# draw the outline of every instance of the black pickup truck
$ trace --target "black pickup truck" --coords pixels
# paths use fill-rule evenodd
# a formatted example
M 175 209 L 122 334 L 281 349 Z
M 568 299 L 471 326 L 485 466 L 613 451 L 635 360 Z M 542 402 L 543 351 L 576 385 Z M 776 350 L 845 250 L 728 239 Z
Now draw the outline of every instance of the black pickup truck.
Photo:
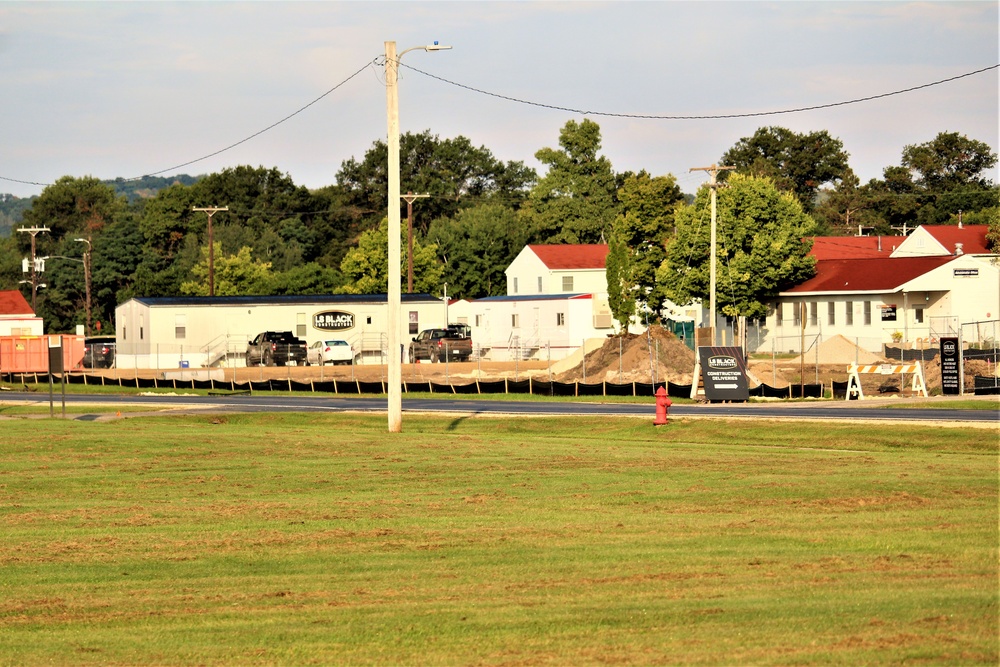
M 276 366 L 293 365 L 305 365 L 307 357 L 307 346 L 304 341 L 296 337 L 289 331 L 280 332 L 269 331 L 260 333 L 248 344 L 246 352 L 246 365 Z

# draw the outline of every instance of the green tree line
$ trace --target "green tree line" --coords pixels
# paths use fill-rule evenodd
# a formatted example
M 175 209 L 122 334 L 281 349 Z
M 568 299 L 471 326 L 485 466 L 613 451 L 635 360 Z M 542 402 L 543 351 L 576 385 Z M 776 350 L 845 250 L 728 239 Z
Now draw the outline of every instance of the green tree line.
M 95 178 L 65 176 L 29 200 L 0 194 L 0 221 L 10 232 L 0 239 L 0 288 L 13 289 L 22 280 L 21 259 L 29 255 L 30 238 L 14 225 L 48 227 L 36 237 L 38 256 L 49 256 L 37 301 L 48 332 L 69 331 L 85 317 L 82 253 L 91 246 L 93 320 L 110 325 L 116 305 L 134 296 L 208 295 L 208 214 L 195 208 L 228 207 L 212 216 L 214 289 L 217 295 L 375 293 L 386 292 L 387 146 L 377 140 L 361 159 L 344 160 L 332 186 L 309 190 L 276 168 L 241 166 L 202 176 L 103 182 Z M 600 126 L 587 119 L 565 123 L 554 147 L 541 147 L 534 156 L 546 169 L 541 176 L 522 162 L 497 160 L 489 149 L 461 137 L 445 140 L 428 132 L 403 134 L 400 141 L 402 191 L 426 195 L 413 201 L 414 291 L 440 295 L 446 282 L 450 296 L 472 299 L 505 293 L 505 268 L 527 243 L 608 243 L 609 300 L 620 323 L 639 316 L 656 318 L 665 299 L 678 302 L 707 296 L 707 188 L 686 196 L 673 176 L 617 171 L 601 152 Z M 757 316 L 770 296 L 811 275 L 807 236 L 857 233 L 858 226 L 884 235 L 903 225 L 975 223 L 992 224 L 991 239 L 998 237 L 998 188 L 982 174 L 996 165 L 996 156 L 985 143 L 946 131 L 926 143 L 903 147 L 900 164 L 886 167 L 882 177 L 860 185 L 840 141 L 824 131 L 800 134 L 778 127 L 766 127 L 738 141 L 718 162 L 733 167 L 719 191 L 721 255 L 732 277 L 719 288 L 720 303 L 727 314 Z M 404 222 L 403 288 L 407 274 L 406 204 L 400 201 Z

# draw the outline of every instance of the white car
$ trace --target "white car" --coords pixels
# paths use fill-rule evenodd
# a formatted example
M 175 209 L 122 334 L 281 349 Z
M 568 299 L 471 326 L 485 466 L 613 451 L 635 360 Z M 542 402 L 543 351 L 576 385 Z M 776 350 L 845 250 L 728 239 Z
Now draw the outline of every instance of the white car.
M 350 345 L 344 340 L 331 339 L 316 341 L 308 347 L 307 354 L 307 365 L 344 364 L 351 364 L 353 359 L 353 351 Z

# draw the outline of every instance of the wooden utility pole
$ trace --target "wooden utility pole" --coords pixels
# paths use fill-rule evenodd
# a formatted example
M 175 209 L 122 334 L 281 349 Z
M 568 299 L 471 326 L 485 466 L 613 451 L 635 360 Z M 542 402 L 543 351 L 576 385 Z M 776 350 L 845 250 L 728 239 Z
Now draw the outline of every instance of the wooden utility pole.
M 194 207 L 192 211 L 202 211 L 207 212 L 208 218 L 207 228 L 209 252 L 209 296 L 214 298 L 214 247 L 212 221 L 212 216 L 217 212 L 230 210 L 226 207 L 204 207 L 202 208 Z
M 31 305 L 33 313 L 37 315 L 36 298 L 38 283 L 38 277 L 36 253 L 36 237 L 38 233 L 51 231 L 45 227 L 32 227 L 30 228 L 19 228 L 17 232 L 25 232 L 31 234 Z
M 718 184 L 717 178 L 720 171 L 735 170 L 735 166 L 719 166 L 714 164 L 709 167 L 690 168 L 689 172 L 698 170 L 707 172 L 710 176 L 709 186 L 711 190 L 710 196 L 711 208 L 710 270 L 710 324 L 712 335 L 712 346 L 717 346 L 716 323 L 716 259 L 717 217 L 716 212 L 717 208 L 716 195 Z
M 413 203 L 416 199 L 429 197 L 429 194 L 415 194 L 411 191 L 401 197 L 407 204 L 407 262 L 408 266 L 407 283 L 407 293 L 413 293 L 413 281 L 414 277 L 413 272 Z

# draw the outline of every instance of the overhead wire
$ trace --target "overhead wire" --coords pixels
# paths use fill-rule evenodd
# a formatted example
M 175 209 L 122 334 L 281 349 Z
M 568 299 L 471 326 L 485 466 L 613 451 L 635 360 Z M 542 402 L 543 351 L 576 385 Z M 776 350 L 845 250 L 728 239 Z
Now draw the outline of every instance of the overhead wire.
M 586 110 L 531 101 L 487 91 L 441 77 L 424 71 L 410 65 L 400 63 L 401 66 L 428 77 L 456 87 L 499 99 L 526 105 L 584 115 L 636 119 L 661 120 L 714 120 L 757 117 L 812 111 L 866 102 L 916 91 L 954 81 L 1000 68 L 1000 64 L 996 64 L 973 71 L 947 78 L 895 91 L 842 101 L 810 106 L 779 110 L 730 114 L 704 115 L 665 115 L 626 113 Z
M 576 114 L 604 117 L 657 120 L 714 120 L 759 117 L 804 112 L 861 103 L 903 94 L 951 82 L 1000 68 L 1000 63 L 943 79 L 890 92 L 842 101 L 788 109 L 732 114 L 700 115 L 668 115 L 625 113 L 588 110 L 531 101 L 488 91 L 447 79 L 398 61 L 399 66 L 450 85 L 483 95 L 525 105 L 568 112 Z M 377 56 L 324 93 L 300 108 L 268 126 L 234 143 L 205 155 L 176 165 L 123 180 L 130 182 L 182 168 L 224 153 L 257 137 L 286 122 L 322 100 L 369 68 L 384 62 L 384 56 Z M 52 184 L 8 177 L 0 175 L 0 180 L 27 185 L 33 185 L 45 187 Z

